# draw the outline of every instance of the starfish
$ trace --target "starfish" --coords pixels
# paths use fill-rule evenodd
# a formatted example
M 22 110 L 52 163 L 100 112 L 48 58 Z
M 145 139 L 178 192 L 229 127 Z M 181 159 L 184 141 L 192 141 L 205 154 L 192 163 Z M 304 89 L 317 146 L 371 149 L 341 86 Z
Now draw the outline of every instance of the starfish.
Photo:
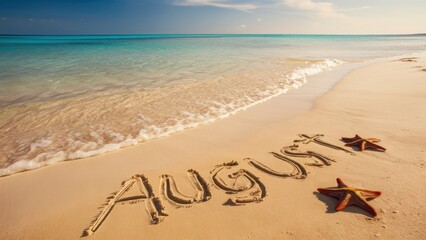
M 357 135 L 353 138 L 348 138 L 342 137 L 342 139 L 341 140 L 346 143 L 345 146 L 354 146 L 358 147 L 360 151 L 363 151 L 368 148 L 373 149 L 377 151 L 386 151 L 386 149 L 374 143 L 380 142 L 380 139 L 374 138 L 363 138 L 356 134 Z
M 338 211 L 342 210 L 351 205 L 356 205 L 369 213 L 374 217 L 378 215 L 375 210 L 372 206 L 368 204 L 367 200 L 373 199 L 381 195 L 381 191 L 374 191 L 363 189 L 351 187 L 347 186 L 340 178 L 337 178 L 338 187 L 322 188 L 316 189 L 321 193 L 325 195 L 334 197 L 339 198 L 339 202 L 334 210 Z

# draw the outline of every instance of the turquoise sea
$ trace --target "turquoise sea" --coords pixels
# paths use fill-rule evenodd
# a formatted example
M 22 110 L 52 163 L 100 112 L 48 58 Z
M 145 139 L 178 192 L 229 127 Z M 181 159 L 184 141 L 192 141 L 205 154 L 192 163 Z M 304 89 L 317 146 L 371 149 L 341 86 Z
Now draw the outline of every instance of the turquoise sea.
M 91 36 L 28 36 L 0 35 L 0 176 L 8 175 L 21 171 L 40 167 L 62 161 L 92 156 L 209 123 L 233 114 L 270 98 L 302 86 L 309 76 L 349 62 L 358 62 L 422 52 L 426 52 L 426 35 L 212 35 L 113 35 Z

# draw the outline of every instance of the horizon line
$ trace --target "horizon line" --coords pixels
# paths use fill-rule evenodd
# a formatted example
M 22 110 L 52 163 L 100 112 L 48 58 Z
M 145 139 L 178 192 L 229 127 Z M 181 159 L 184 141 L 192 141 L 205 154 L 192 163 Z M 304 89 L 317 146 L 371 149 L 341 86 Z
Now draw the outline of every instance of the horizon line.
M 268 36 L 268 35 L 273 36 L 285 35 L 290 36 L 310 35 L 321 36 L 426 36 L 426 32 L 422 33 L 404 33 L 398 34 L 398 33 L 370 34 L 365 33 L 359 34 L 354 34 L 350 33 L 346 34 L 326 33 L 265 33 L 131 33 L 127 34 L 125 33 L 113 34 L 115 33 L 90 34 L 84 33 L 86 34 L 18 34 L 0 33 L 0 36 L 143 36 L 143 35 L 147 36 L 152 35 L 150 36 L 159 35 L 179 35 L 183 36 L 188 35 L 188 36 L 192 35 L 205 36 L 225 35 L 234 36 Z

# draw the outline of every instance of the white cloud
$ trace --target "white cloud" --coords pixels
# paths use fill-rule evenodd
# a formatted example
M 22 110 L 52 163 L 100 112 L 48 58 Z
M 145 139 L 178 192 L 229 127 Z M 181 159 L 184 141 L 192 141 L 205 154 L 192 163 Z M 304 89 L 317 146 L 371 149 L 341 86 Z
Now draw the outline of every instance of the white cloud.
M 332 2 L 316 2 L 312 0 L 282 0 L 285 5 L 289 7 L 301 10 L 314 12 L 317 13 L 322 16 L 327 17 L 333 17 L 342 16 L 335 8 Z
M 257 9 L 259 6 L 255 4 L 251 3 L 235 3 L 229 0 L 174 0 L 173 4 L 180 6 L 210 6 L 214 7 L 232 9 L 242 11 L 248 11 Z
M 241 24 L 240 27 L 242 28 L 246 28 L 248 26 L 245 24 Z
M 356 8 L 342 9 L 336 8 L 332 2 L 317 2 L 317 0 L 267 0 L 263 2 L 259 1 L 223 0 L 172 0 L 172 4 L 179 6 L 207 6 L 221 8 L 230 9 L 249 12 L 261 8 L 279 8 L 283 6 L 283 5 L 293 9 L 314 13 L 322 17 L 341 17 L 345 16 L 342 12 L 348 12 L 362 10 L 370 8 L 369 6 L 364 6 Z M 263 20 L 257 17 L 257 21 L 261 21 Z

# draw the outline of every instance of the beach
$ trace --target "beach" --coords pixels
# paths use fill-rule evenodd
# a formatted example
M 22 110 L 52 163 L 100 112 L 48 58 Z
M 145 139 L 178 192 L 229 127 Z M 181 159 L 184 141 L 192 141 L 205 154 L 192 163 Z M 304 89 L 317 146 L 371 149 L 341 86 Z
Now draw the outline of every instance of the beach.
M 0 177 L 55 164 L 59 162 L 91 157 L 167 136 L 211 123 L 231 116 L 282 94 L 290 93 L 304 85 L 310 77 L 320 73 L 397 56 L 402 56 L 426 51 L 423 35 L 308 35 L 274 34 L 270 35 L 252 34 L 241 35 L 227 34 L 206 35 L 186 34 L 181 35 L 165 34 L 142 34 L 138 35 L 118 35 L 30 36 L 24 35 L 0 36 L 0 130 Z M 329 78 L 336 82 L 337 74 L 320 80 L 323 84 L 318 88 L 327 88 L 326 83 Z M 301 108 L 288 105 L 287 110 Z
M 78 239 L 82 237 L 88 239 L 316 239 L 426 239 L 426 230 L 423 225 L 426 219 L 425 147 L 426 141 L 426 80 L 426 55 L 410 55 L 408 59 L 392 58 L 362 66 L 352 71 L 337 83 L 323 84 L 313 80 L 323 74 L 337 74 L 332 71 L 315 75 L 302 87 L 258 104 L 227 118 L 221 119 L 209 124 L 93 157 L 65 162 L 0 178 L 0 239 Z M 379 214 L 374 218 L 367 212 L 355 206 L 336 212 L 337 199 L 319 193 L 316 188 L 337 187 L 336 178 L 341 178 L 347 185 L 382 192 L 381 196 L 369 201 Z M 330 158 L 329 165 L 313 166 L 314 158 L 289 157 L 301 165 L 291 165 L 276 158 L 270 152 L 280 153 L 283 147 L 293 145 L 294 141 L 302 138 L 298 134 L 323 134 L 322 140 L 351 151 L 355 154 L 317 144 L 298 142 L 299 150 L 319 153 Z M 172 175 L 180 192 L 190 197 L 198 193 L 188 179 L 193 168 L 207 183 L 199 184 L 204 190 L 209 189 L 210 195 L 196 202 L 187 203 L 180 199 L 171 204 L 168 195 L 167 185 Z M 368 138 L 377 138 L 381 140 L 378 144 L 386 148 L 385 152 L 366 150 L 362 152 L 344 146 L 341 137 L 352 137 L 356 134 Z M 240 178 L 233 182 L 233 188 L 250 190 L 251 185 L 259 189 L 254 192 L 228 193 L 215 184 L 215 173 L 221 174 L 222 184 L 231 182 L 223 179 L 240 169 L 244 170 Z M 160 214 L 158 223 L 153 224 L 149 214 L 152 210 L 153 196 L 133 198 L 140 193 L 142 188 L 159 200 L 168 216 Z M 253 162 L 259 162 L 279 172 L 292 173 L 285 177 L 273 176 L 253 166 Z M 240 205 L 226 204 L 236 195 L 255 200 Z M 129 185 L 125 201 L 118 202 L 117 192 Z M 216 166 L 234 161 L 229 165 Z M 179 194 L 171 189 L 172 194 Z M 300 172 L 294 173 L 293 168 Z

